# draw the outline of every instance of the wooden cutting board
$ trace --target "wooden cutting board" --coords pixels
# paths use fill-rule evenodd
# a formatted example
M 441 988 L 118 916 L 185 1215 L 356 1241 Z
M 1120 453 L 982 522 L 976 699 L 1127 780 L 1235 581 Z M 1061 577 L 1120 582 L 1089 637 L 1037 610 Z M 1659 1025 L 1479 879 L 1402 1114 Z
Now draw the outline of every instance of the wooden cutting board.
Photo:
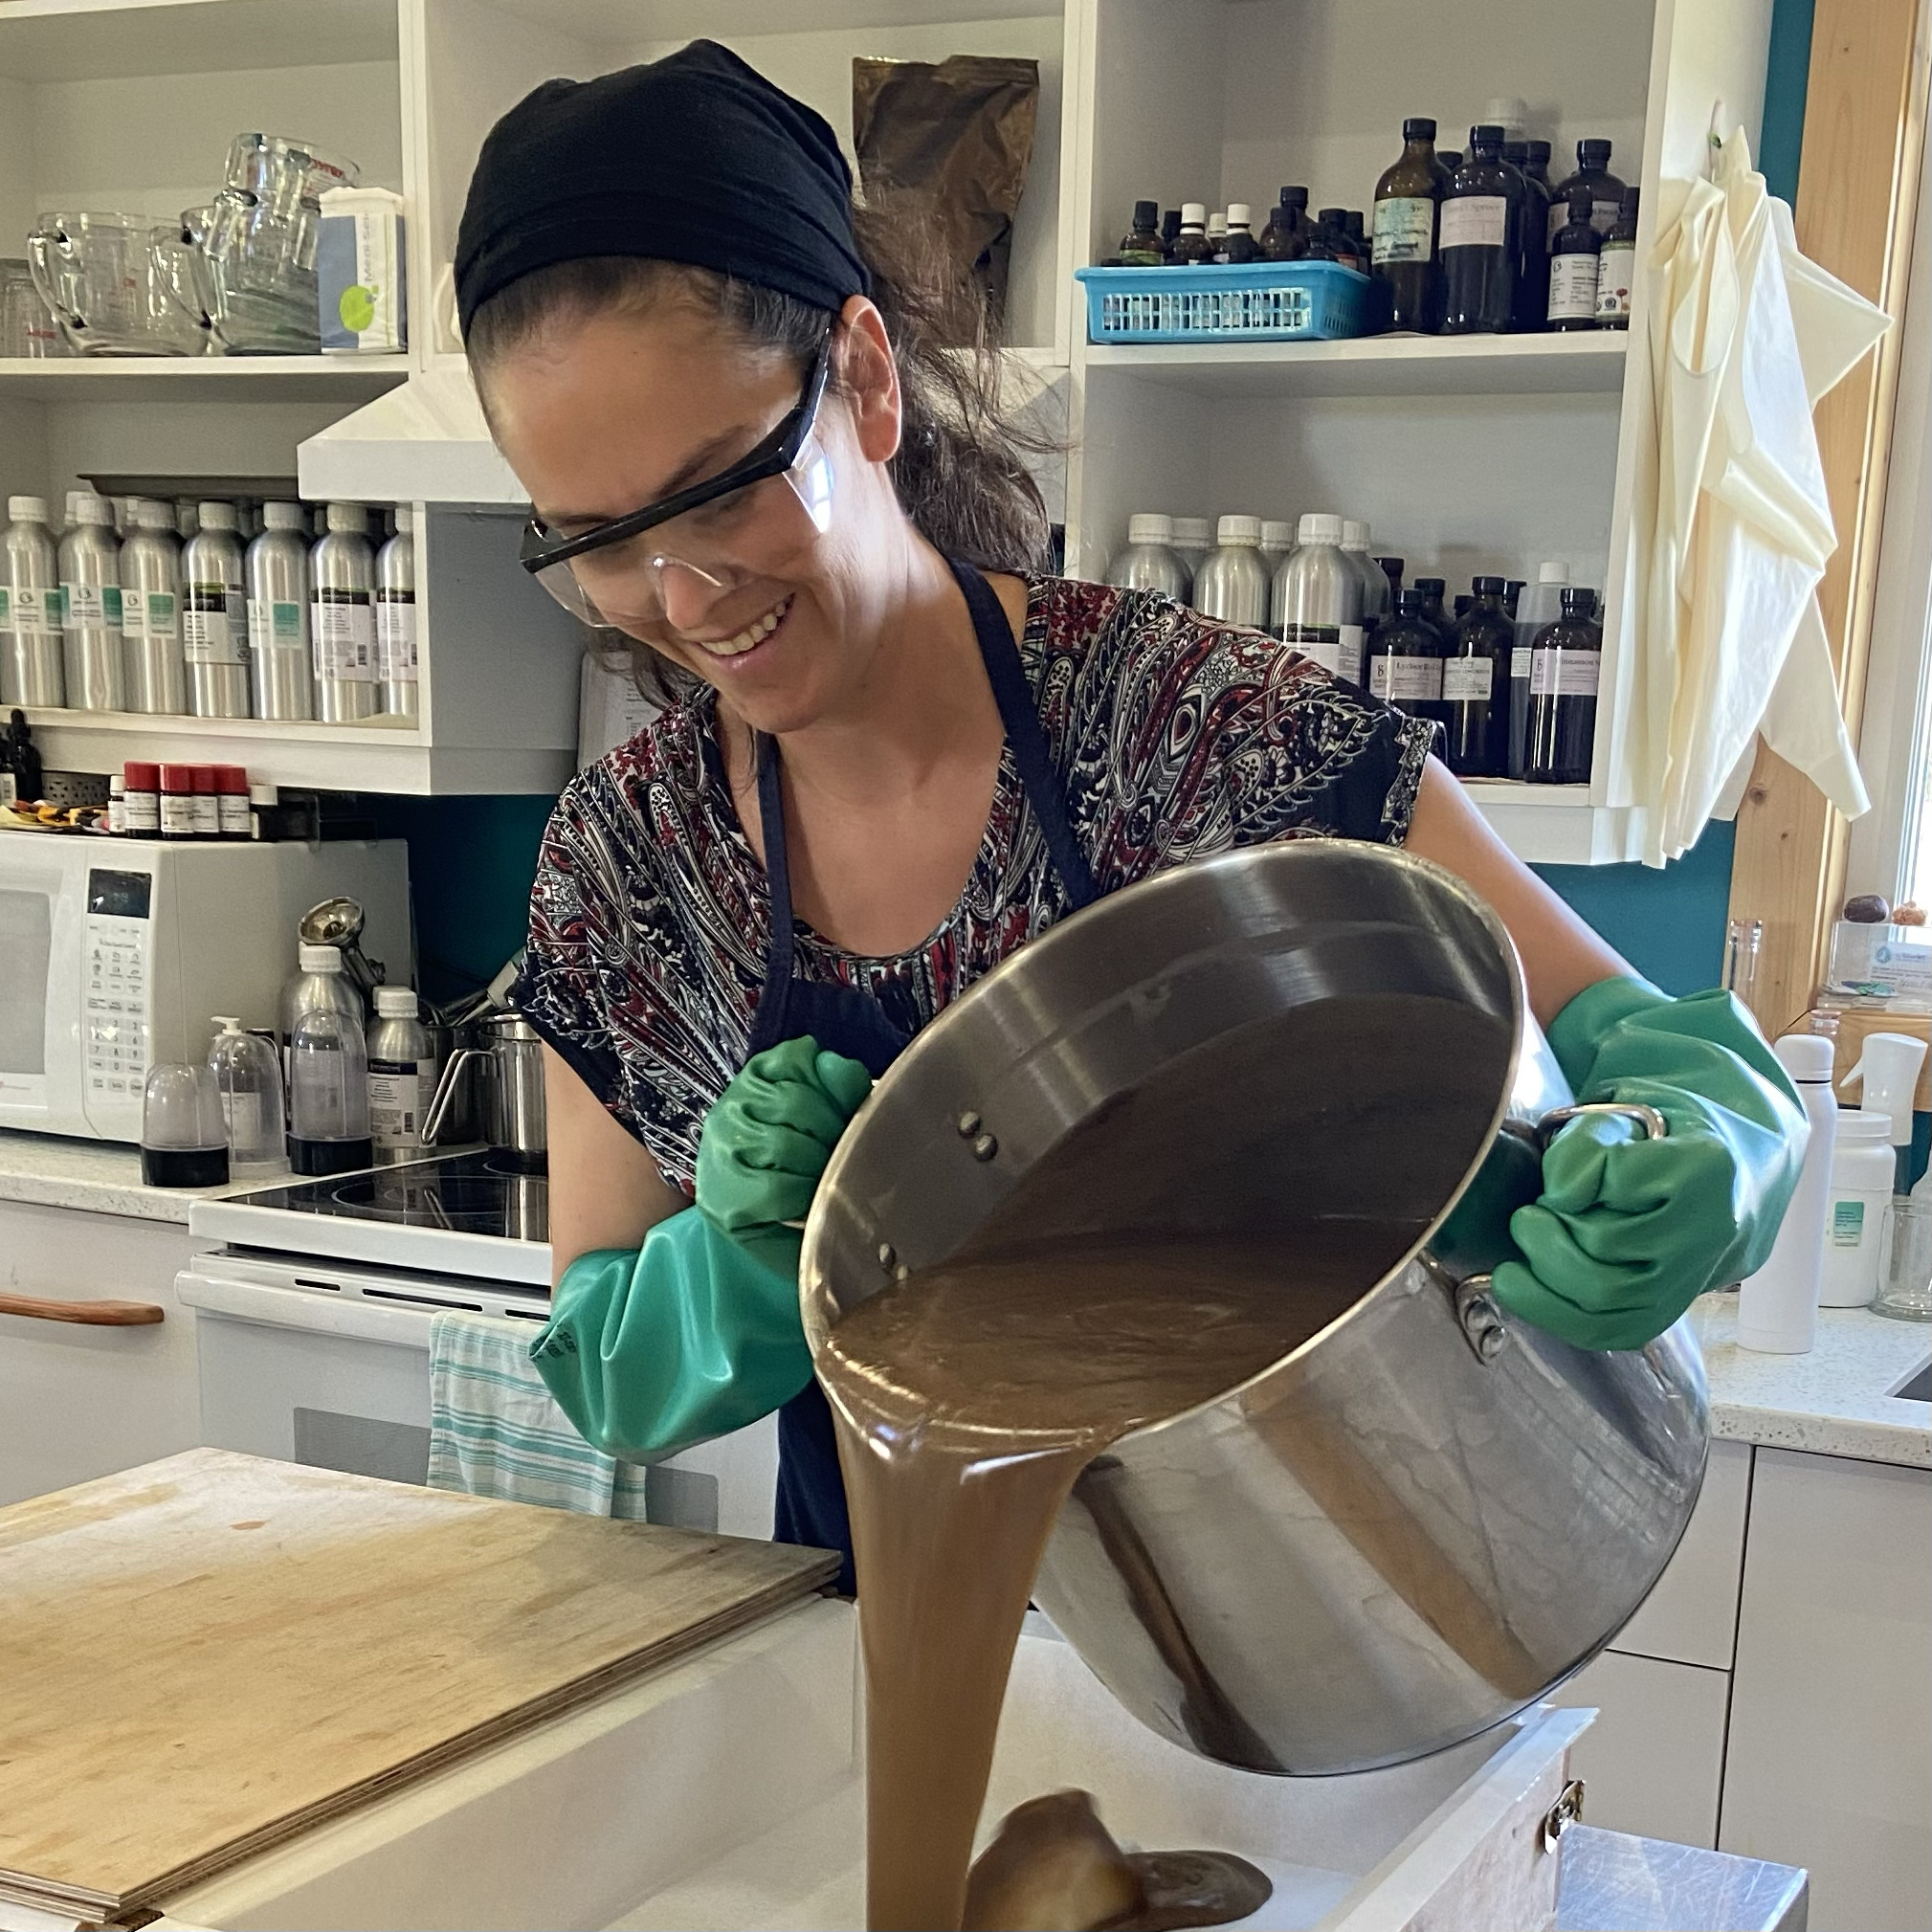
M 833 1577 L 837 1559 L 823 1553 L 500 1502 L 201 1449 L 0 1510 L 0 1898 L 85 1917 L 135 1909 L 412 1778 L 571 1708 L 813 1590 Z

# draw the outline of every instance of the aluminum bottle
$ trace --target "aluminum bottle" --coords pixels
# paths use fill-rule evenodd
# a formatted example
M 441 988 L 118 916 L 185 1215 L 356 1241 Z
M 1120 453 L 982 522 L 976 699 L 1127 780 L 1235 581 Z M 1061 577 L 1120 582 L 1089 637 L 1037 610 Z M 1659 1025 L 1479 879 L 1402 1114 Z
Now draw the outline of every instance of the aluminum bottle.
M 279 1036 L 285 1083 L 289 1074 L 288 1056 L 295 1030 L 302 1016 L 311 1010 L 328 1010 L 353 1017 L 361 1027 L 366 1019 L 366 1009 L 357 986 L 345 971 L 341 947 L 301 942 L 298 950 L 299 970 L 283 986 L 280 1001 Z
M 303 507 L 295 502 L 270 501 L 262 506 L 263 529 L 247 549 L 245 566 L 249 665 L 255 718 L 304 722 L 315 718 L 315 686 L 311 661 L 309 554 Z
M 1361 610 L 1365 637 L 1385 617 L 1393 613 L 1393 600 L 1388 578 L 1369 554 L 1370 527 L 1366 521 L 1344 520 L 1342 551 L 1362 580 L 1363 591 Z
M 113 711 L 125 711 L 127 694 L 122 634 L 122 596 L 119 566 L 120 544 L 113 532 L 114 507 L 107 499 L 88 490 L 69 493 L 69 526 L 58 542 L 58 563 L 62 596 L 64 679 L 70 708 Z
M 1271 591 L 1269 629 L 1338 677 L 1359 685 L 1363 677 L 1363 579 L 1343 548 L 1344 520 L 1332 514 L 1308 513 L 1299 520 L 1297 548 L 1277 573 Z
M 1188 569 L 1172 547 L 1174 526 L 1169 516 L 1139 512 L 1129 517 L 1128 545 L 1110 566 L 1107 582 L 1117 588 L 1156 590 L 1175 599 L 1186 599 L 1189 588 Z
M 10 525 L 0 544 L 0 705 L 57 708 L 65 703 L 58 561 L 56 544 L 48 529 L 46 501 L 38 497 L 17 496 L 8 499 Z
M 395 532 L 377 553 L 375 564 L 375 640 L 379 708 L 385 714 L 413 719 L 418 716 L 418 683 L 416 639 L 414 522 L 411 506 L 400 503 L 395 509 Z
M 187 712 L 187 688 L 180 623 L 180 548 L 171 503 L 140 498 L 133 506 L 131 532 L 122 545 L 121 562 L 123 645 L 129 709 L 142 713 L 178 715 Z
M 366 511 L 359 504 L 331 503 L 325 506 L 326 534 L 318 540 L 311 554 L 311 628 L 318 717 L 325 722 L 350 722 L 370 716 L 376 709 L 374 614 L 375 569 L 373 553 L 366 538 Z
M 1260 520 L 1245 515 L 1221 516 L 1217 527 L 1217 546 L 1195 575 L 1192 599 L 1194 607 L 1209 616 L 1240 626 L 1260 627 L 1267 620 L 1268 576 L 1259 560 Z
M 390 1164 L 415 1158 L 423 1151 L 422 1131 L 437 1087 L 437 1066 L 429 1033 L 418 1017 L 417 996 L 411 988 L 383 986 L 374 991 L 377 1017 L 367 1033 L 369 1116 L 377 1164 Z
M 190 711 L 199 718 L 248 718 L 251 714 L 247 614 L 243 549 L 236 532 L 236 510 L 233 503 L 210 500 L 195 506 L 196 529 L 182 550 L 183 634 Z

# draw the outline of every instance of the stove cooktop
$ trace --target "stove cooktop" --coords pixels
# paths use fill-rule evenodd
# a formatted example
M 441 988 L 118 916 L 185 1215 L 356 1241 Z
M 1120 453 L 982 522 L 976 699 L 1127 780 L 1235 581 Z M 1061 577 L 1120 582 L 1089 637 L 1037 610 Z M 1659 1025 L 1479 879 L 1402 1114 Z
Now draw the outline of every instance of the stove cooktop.
M 299 1180 L 230 1197 L 228 1205 L 539 1243 L 548 1239 L 546 1176 L 517 1171 L 508 1155 L 490 1151 L 442 1156 L 348 1175 Z

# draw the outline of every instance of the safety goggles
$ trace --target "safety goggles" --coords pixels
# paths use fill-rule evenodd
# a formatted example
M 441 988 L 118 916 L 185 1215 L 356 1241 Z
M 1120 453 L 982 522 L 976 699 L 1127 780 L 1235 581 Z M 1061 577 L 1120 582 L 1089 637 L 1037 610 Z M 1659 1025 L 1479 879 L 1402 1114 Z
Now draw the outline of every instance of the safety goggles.
M 562 537 L 532 515 L 525 527 L 520 560 L 559 603 L 587 623 L 631 631 L 662 624 L 688 631 L 739 586 L 783 572 L 831 522 L 833 473 L 814 428 L 829 374 L 833 331 L 828 327 L 797 404 L 751 452 L 716 477 L 571 538 Z

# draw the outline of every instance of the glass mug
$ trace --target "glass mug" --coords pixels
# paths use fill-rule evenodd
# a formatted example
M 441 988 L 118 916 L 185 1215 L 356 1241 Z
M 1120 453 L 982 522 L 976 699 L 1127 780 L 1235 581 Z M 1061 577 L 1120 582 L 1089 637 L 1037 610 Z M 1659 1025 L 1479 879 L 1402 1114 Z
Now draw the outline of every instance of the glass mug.
M 209 337 L 198 317 L 178 300 L 165 253 L 175 232 L 141 215 L 95 212 L 43 214 L 35 231 L 27 236 L 28 259 L 33 283 L 72 347 L 82 355 L 198 355 L 206 351 Z
M 54 316 L 34 285 L 28 262 L 23 258 L 0 259 L 0 358 L 37 359 L 67 356 L 72 352 Z

